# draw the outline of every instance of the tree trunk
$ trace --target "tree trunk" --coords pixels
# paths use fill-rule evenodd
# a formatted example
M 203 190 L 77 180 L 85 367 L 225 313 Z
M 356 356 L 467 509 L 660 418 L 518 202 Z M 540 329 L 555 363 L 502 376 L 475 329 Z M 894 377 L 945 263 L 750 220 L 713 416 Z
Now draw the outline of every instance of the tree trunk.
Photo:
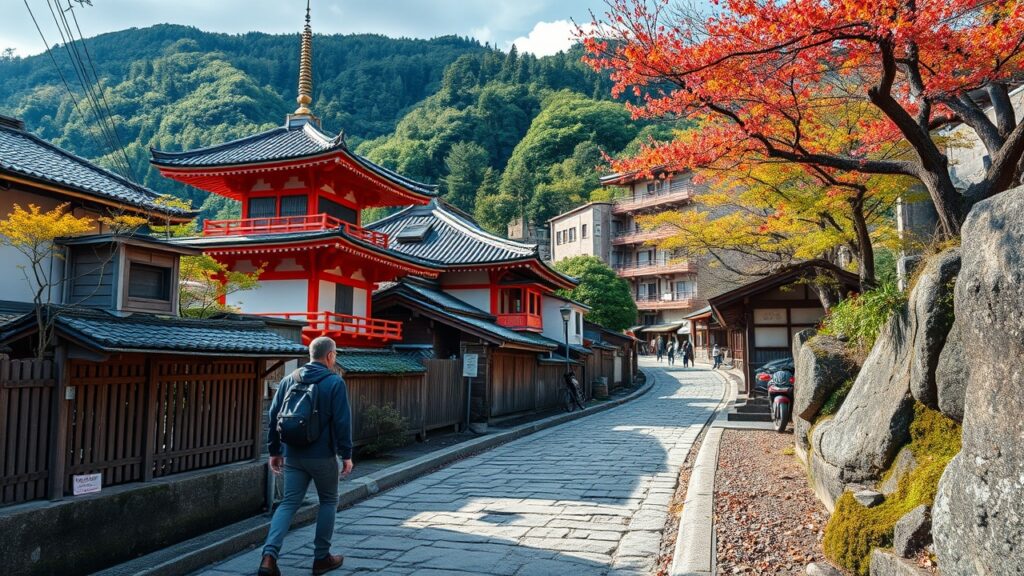
M 862 198 L 851 202 L 851 209 L 852 219 L 856 235 L 859 257 L 859 271 L 860 287 L 862 292 L 873 288 L 876 283 L 876 277 L 873 245 L 863 209 L 863 203 Z
M 964 198 L 953 185 L 946 166 L 939 170 L 934 170 L 924 167 L 919 177 L 928 191 L 936 209 L 943 235 L 948 238 L 959 236 L 960 228 L 964 218 L 963 210 Z
M 839 302 L 840 296 L 834 282 L 813 282 L 812 284 L 818 295 L 820 301 L 826 313 L 830 311 L 833 306 Z M 835 277 L 823 271 L 819 274 L 823 276 L 829 276 L 833 281 Z

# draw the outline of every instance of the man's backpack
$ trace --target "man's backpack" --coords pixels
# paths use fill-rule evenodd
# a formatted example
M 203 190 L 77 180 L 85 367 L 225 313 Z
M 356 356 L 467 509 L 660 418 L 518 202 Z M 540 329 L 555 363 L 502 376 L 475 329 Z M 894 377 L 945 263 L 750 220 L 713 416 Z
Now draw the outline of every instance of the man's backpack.
M 282 405 L 278 413 L 276 427 L 282 442 L 293 447 L 304 447 L 315 443 L 321 433 L 321 415 L 319 410 L 317 382 L 303 382 L 300 378 L 300 370 L 296 370 L 291 376 L 292 383 L 283 400 Z

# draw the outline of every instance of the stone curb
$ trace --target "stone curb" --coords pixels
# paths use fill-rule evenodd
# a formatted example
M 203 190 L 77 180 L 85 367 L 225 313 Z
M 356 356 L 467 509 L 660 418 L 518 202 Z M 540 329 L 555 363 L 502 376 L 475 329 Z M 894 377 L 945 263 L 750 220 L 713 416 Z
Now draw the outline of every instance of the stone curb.
M 558 425 L 611 409 L 633 400 L 649 392 L 656 383 L 656 378 L 646 370 L 647 381 L 644 386 L 625 397 L 619 398 L 579 411 L 552 416 L 498 433 L 482 436 L 384 469 L 351 481 L 348 487 L 339 491 L 338 509 L 341 510 L 377 493 L 414 479 L 426 472 L 469 456 Z M 181 576 L 201 569 L 263 542 L 269 529 L 269 515 L 263 514 L 179 543 L 138 558 L 95 573 L 94 576 Z M 300 508 L 293 519 L 292 528 L 312 523 L 316 518 L 317 506 L 312 504 Z
M 705 425 L 706 434 L 699 450 L 690 476 L 676 539 L 672 562 L 669 571 L 669 576 L 709 576 L 714 574 L 716 569 L 716 542 L 714 528 L 714 483 L 723 428 L 715 426 L 715 422 L 724 419 L 729 407 L 736 401 L 736 383 L 730 378 L 719 373 L 725 384 L 722 397 L 715 411 L 710 415 Z

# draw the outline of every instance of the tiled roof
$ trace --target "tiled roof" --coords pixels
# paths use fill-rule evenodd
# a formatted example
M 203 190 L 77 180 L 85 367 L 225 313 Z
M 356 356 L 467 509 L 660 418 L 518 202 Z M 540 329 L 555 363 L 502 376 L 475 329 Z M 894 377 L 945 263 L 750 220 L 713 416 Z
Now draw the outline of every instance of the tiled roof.
M 67 188 L 102 199 L 119 203 L 143 210 L 185 217 L 192 216 L 188 211 L 163 207 L 156 204 L 158 193 L 128 180 L 67 151 L 61 149 L 17 127 L 10 122 L 0 122 L 0 172 L 7 172 L 34 180 L 45 182 L 60 188 Z
M 7 301 L 0 301 L 0 330 L 4 324 L 22 317 L 34 309 L 33 304 L 19 302 Z
M 332 136 L 319 130 L 313 123 L 305 121 L 292 121 L 289 125 L 278 127 L 250 136 L 209 147 L 180 152 L 151 150 L 153 163 L 159 166 L 184 168 L 217 167 L 284 161 L 309 157 L 336 151 L 346 156 L 366 169 L 417 193 L 430 196 L 436 195 L 436 186 L 418 182 L 401 175 L 349 150 L 342 135 Z
M 342 368 L 346 374 L 372 373 L 377 374 L 411 374 L 426 372 L 422 361 L 424 354 L 417 352 L 398 351 L 389 349 L 380 350 L 343 348 L 338 350 L 337 361 L 338 366 Z
M 494 317 L 485 312 L 441 291 L 411 282 L 402 281 L 374 295 L 375 300 L 382 299 L 392 295 L 397 295 L 456 324 L 461 324 L 474 328 L 487 334 L 497 341 L 552 349 L 557 347 L 559 343 L 533 332 L 512 330 L 499 325 L 494 321 Z
M 385 218 L 367 225 L 366 228 L 387 234 L 393 239 L 390 248 L 395 251 L 448 265 L 459 265 L 504 262 L 538 257 L 537 245 L 525 244 L 501 238 L 485 231 L 469 219 L 447 209 L 444 203 L 436 200 L 425 206 L 411 207 Z M 422 241 L 404 243 L 396 240 L 405 229 L 414 226 L 429 226 L 430 230 Z
M 303 356 L 309 352 L 306 347 L 281 336 L 259 321 L 228 319 L 190 319 L 137 313 L 121 316 L 100 310 L 77 308 L 60 310 L 55 325 L 58 333 L 73 337 L 84 345 L 103 352 L 119 352 L 124 351 L 255 356 Z M 15 339 L 25 328 L 24 324 L 34 325 L 34 318 L 22 316 L 23 320 L 10 322 L 0 334 L 0 342 Z

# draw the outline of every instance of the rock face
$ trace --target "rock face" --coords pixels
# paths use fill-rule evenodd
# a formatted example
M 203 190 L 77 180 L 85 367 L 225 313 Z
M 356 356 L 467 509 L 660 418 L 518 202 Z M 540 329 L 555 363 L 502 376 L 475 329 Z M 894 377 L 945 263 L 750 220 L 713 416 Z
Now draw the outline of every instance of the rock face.
M 918 567 L 911 562 L 903 559 L 890 552 L 879 549 L 875 549 L 872 554 L 870 565 L 870 576 L 929 576 L 930 573 Z
M 828 564 L 823 562 L 813 562 L 808 564 L 805 569 L 807 576 L 843 576 L 842 572 Z
M 810 468 L 812 486 L 830 511 L 847 484 L 876 482 L 909 439 L 909 425 L 913 416 L 912 383 L 927 396 L 929 389 L 934 391 L 934 369 L 952 317 L 943 302 L 948 302 L 948 289 L 959 265 L 958 251 L 954 249 L 930 259 L 910 294 L 906 308 L 887 322 L 863 365 L 849 394 L 835 417 L 816 426 L 813 432 Z
M 909 512 L 898 521 L 894 527 L 893 550 L 896 554 L 905 558 L 911 557 L 931 542 L 931 523 L 930 508 L 926 505 L 920 505 Z
M 942 351 L 953 323 L 953 313 L 952 286 L 961 267 L 960 248 L 954 248 L 928 259 L 918 279 L 914 292 L 917 297 L 909 302 L 910 322 L 916 328 L 912 346 L 910 381 L 911 392 L 917 400 L 934 409 L 938 409 L 938 396 L 936 382 L 936 369 Z
M 856 367 L 842 353 L 843 345 L 833 337 L 825 335 L 814 335 L 810 338 L 803 339 L 803 345 L 797 346 L 799 337 L 814 331 L 803 331 L 794 336 L 794 348 L 795 378 L 796 384 L 793 414 L 809 422 L 813 422 L 822 407 L 832 392 L 838 388 L 856 372 Z
M 941 479 L 933 513 L 933 537 L 943 576 L 992 576 L 1024 573 L 1024 448 L 1021 422 L 1024 411 L 1024 373 L 1020 361 L 1024 353 L 1024 187 L 1000 194 L 975 206 L 962 229 L 962 243 L 965 248 L 962 270 L 956 285 L 955 309 L 960 322 L 963 355 L 970 360 L 964 405 L 962 450 L 947 467 Z
M 918 463 L 910 449 L 904 448 L 898 454 L 890 468 L 891 471 L 888 477 L 879 484 L 879 491 L 883 494 L 888 496 L 895 492 L 898 487 L 900 480 L 916 468 Z
M 963 344 L 961 338 L 960 322 L 955 320 L 940 355 L 936 373 L 936 383 L 939 409 L 944 414 L 956 421 L 962 423 L 964 410 L 964 401 L 968 377 L 968 364 L 963 353 Z
M 853 497 L 858 503 L 867 508 L 871 508 L 880 504 L 884 501 L 885 497 L 882 493 L 868 489 L 862 489 L 854 492 Z

